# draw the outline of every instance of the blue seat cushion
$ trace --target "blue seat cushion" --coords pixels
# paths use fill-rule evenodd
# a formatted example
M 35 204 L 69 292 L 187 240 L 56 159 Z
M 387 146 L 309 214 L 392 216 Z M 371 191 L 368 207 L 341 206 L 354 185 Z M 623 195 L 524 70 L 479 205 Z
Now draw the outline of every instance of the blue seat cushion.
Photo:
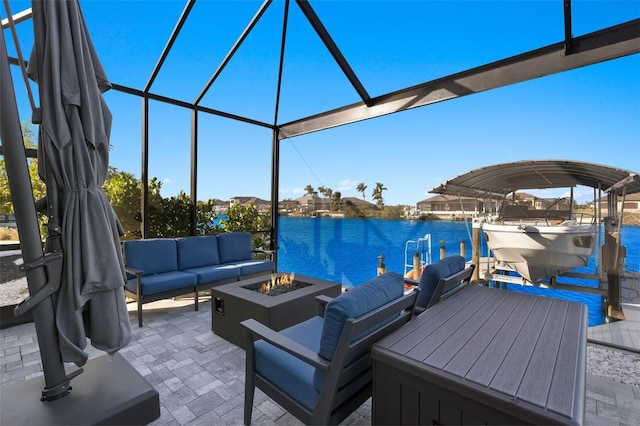
M 222 233 L 217 235 L 218 249 L 220 263 L 230 263 L 238 261 L 249 260 L 253 259 L 251 235 L 249 232 L 231 232 L 229 233 Z
M 196 275 L 198 284 L 202 284 L 224 279 L 235 278 L 239 278 L 241 269 L 238 265 L 213 265 L 211 266 L 206 266 L 184 270 L 183 272 L 188 272 Z
M 194 274 L 178 271 L 172 271 L 159 274 L 143 276 L 141 281 L 142 295 L 149 295 L 191 286 L 195 288 L 197 281 L 197 276 Z M 127 282 L 127 290 L 137 294 L 137 284 L 136 279 L 129 279 Z
M 438 261 L 428 265 L 424 269 L 419 284 L 419 288 L 420 290 L 416 304 L 417 306 L 425 308 L 427 307 L 432 297 L 436 287 L 440 279 L 448 277 L 464 269 L 465 267 L 465 258 L 459 255 L 453 255 L 444 258 Z
M 205 235 L 203 236 L 194 236 L 177 238 L 178 269 L 183 270 L 207 266 L 216 265 L 220 263 L 219 259 L 217 239 L 216 235 Z
M 394 272 L 387 272 L 353 288 L 330 301 L 326 306 L 319 355 L 329 360 L 332 359 L 346 320 L 350 318 L 357 318 L 374 310 L 402 296 L 404 291 L 404 281 L 401 274 Z
M 257 340 L 255 344 L 255 360 L 256 372 L 263 376 L 269 381 L 311 410 L 315 407 L 320 390 L 313 385 L 316 368 L 285 352 L 262 340 Z M 323 318 L 317 316 L 279 332 L 316 353 L 317 353 L 320 345 L 320 337 L 322 330 Z
M 241 275 L 245 275 L 254 274 L 262 272 L 272 272 L 274 268 L 274 263 L 270 260 L 251 260 L 239 263 L 235 263 L 240 267 L 241 271 Z
M 176 271 L 178 268 L 176 239 L 156 239 L 128 240 L 123 243 L 123 253 L 125 265 L 143 271 L 143 275 L 151 275 L 171 271 Z

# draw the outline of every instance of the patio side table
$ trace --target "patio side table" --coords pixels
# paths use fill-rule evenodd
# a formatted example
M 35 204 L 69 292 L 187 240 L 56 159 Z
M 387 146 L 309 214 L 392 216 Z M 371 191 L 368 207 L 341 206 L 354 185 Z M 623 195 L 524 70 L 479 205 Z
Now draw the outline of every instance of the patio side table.
M 374 424 L 582 424 L 585 410 L 587 309 L 584 304 L 486 287 L 470 286 L 431 308 L 400 329 L 378 342 L 371 351 L 374 367 L 372 413 Z

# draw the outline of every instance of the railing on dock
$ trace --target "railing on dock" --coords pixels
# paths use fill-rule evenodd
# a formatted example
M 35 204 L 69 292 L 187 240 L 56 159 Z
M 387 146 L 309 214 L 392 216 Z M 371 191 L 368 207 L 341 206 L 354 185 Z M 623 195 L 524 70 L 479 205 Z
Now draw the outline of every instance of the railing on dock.
M 432 262 L 431 247 L 431 234 L 425 234 L 425 236 L 416 240 L 408 240 L 405 245 L 405 255 L 404 276 L 406 277 L 408 273 L 413 271 L 417 268 L 421 271 L 422 268 Z M 419 256 L 419 264 L 416 258 L 416 255 Z

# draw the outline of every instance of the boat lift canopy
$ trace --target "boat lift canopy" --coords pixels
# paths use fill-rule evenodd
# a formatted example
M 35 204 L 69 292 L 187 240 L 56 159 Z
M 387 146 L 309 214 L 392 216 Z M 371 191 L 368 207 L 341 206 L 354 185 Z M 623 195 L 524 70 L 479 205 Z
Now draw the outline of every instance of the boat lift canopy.
M 516 190 L 533 189 L 562 188 L 581 186 L 591 187 L 609 194 L 608 218 L 604 219 L 604 245 L 596 251 L 596 274 L 567 273 L 562 275 L 578 278 L 599 279 L 599 284 L 597 288 L 568 284 L 559 284 L 554 278 L 551 282 L 552 287 L 606 295 L 607 317 L 615 319 L 624 319 L 620 303 L 621 297 L 621 281 L 638 279 L 636 275 L 625 275 L 622 271 L 626 250 L 621 244 L 620 237 L 621 220 L 614 220 L 618 212 L 617 203 L 618 195 L 622 196 L 623 202 L 626 195 L 640 193 L 640 173 L 594 163 L 563 160 L 527 160 L 516 162 L 504 163 L 476 169 L 449 180 L 430 191 L 432 193 L 480 198 L 485 197 L 505 197 Z M 517 283 L 520 278 L 511 277 L 507 274 L 498 273 L 487 269 L 483 279 L 505 282 Z M 601 244 L 601 227 L 597 227 L 598 235 L 598 248 Z M 480 264 L 479 256 L 475 256 L 473 260 L 476 265 Z
M 476 169 L 451 179 L 432 189 L 430 193 L 475 197 L 484 197 L 488 196 L 503 197 L 516 190 L 529 189 L 538 189 L 586 186 L 617 194 L 628 194 L 640 192 L 640 173 L 594 163 L 563 160 L 526 160 L 516 162 L 504 163 Z

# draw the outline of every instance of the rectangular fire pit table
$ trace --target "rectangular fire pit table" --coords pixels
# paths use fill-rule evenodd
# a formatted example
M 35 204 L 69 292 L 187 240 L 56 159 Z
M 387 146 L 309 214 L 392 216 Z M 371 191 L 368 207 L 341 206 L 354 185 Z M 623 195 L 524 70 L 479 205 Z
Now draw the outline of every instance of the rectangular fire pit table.
M 239 322 L 252 318 L 277 331 L 281 330 L 308 319 L 318 314 L 318 304 L 314 297 L 321 295 L 336 297 L 341 293 L 341 284 L 305 276 L 295 275 L 295 281 L 308 285 L 292 291 L 272 296 L 251 289 L 271 280 L 271 274 L 214 287 L 211 291 L 212 317 L 212 332 L 241 347 L 246 349 L 246 336 Z M 277 273 L 279 277 L 288 273 Z

